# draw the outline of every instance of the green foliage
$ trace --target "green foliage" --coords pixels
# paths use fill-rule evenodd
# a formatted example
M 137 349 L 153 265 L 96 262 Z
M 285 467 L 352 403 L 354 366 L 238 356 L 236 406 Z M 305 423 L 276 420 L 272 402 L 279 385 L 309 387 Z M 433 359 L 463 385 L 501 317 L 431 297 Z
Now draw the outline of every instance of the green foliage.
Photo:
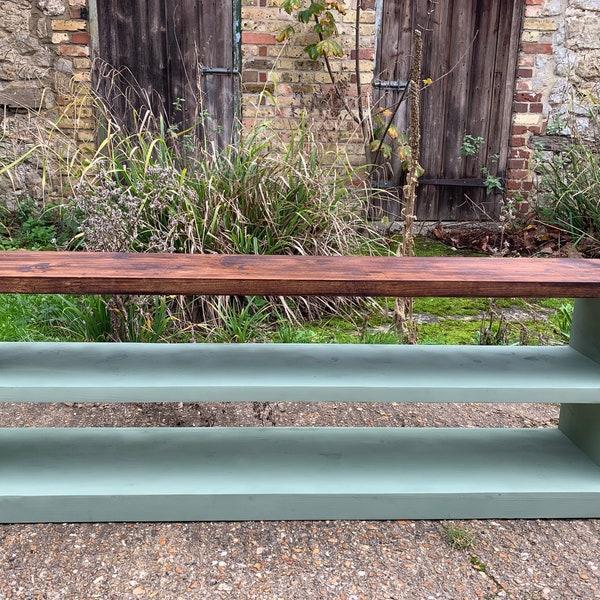
M 265 126 L 246 133 L 235 147 L 231 146 L 218 153 L 204 153 L 182 160 L 176 153 L 169 139 L 149 128 L 126 138 L 114 131 L 76 186 L 70 205 L 80 220 L 81 232 L 76 240 L 79 246 L 89 250 L 150 252 L 157 251 L 195 253 L 292 254 L 358 254 L 375 245 L 376 234 L 368 228 L 363 216 L 361 200 L 351 192 L 352 169 L 340 169 L 342 163 L 324 155 L 312 135 L 302 126 L 287 144 L 281 143 Z
M 598 117 L 600 106 L 597 102 L 590 111 L 591 127 L 586 133 L 586 138 L 576 133 L 571 140 L 566 140 L 562 152 L 548 154 L 537 151 L 536 168 L 541 177 L 539 194 L 536 209 L 539 216 L 542 221 L 563 230 L 572 237 L 575 243 L 581 245 L 590 256 L 600 256 L 600 155 L 597 148 L 600 143 L 600 121 Z
M 463 139 L 460 149 L 460 156 L 467 157 L 474 157 L 478 155 L 485 141 L 484 137 L 466 134 Z M 501 178 L 492 174 L 487 166 L 482 166 L 480 169 L 484 181 L 483 183 L 488 195 L 494 192 L 503 192 L 504 188 Z M 490 162 L 496 162 L 499 155 L 494 155 L 490 157 Z
M 460 156 L 474 156 L 478 154 L 484 141 L 485 141 L 483 137 L 479 136 L 473 136 L 469 134 L 466 134 L 463 139 L 460 150 Z
M 564 341 L 568 342 L 570 338 L 570 334 L 573 316 L 574 306 L 572 303 L 565 303 L 558 308 L 553 320 L 559 334 Z
M 219 327 L 214 328 L 208 334 L 208 339 L 215 342 L 228 343 L 245 343 L 258 341 L 265 338 L 265 326 L 270 317 L 268 304 L 264 299 L 256 297 L 250 297 L 245 305 L 239 307 L 227 302 L 222 298 L 215 309 L 220 319 Z
M 64 306 L 58 327 L 67 332 L 68 336 L 78 341 L 95 342 L 128 342 L 151 343 L 165 341 L 175 333 L 172 326 L 177 319 L 171 315 L 167 301 L 164 297 L 156 297 L 142 298 L 135 296 L 105 297 L 97 295 L 71 298 L 63 297 Z
M 165 131 L 161 124 L 143 123 L 134 135 L 125 135 L 111 123 L 108 115 L 107 135 L 97 155 L 87 164 L 73 190 L 68 207 L 81 224 L 72 246 L 92 251 L 164 252 L 239 254 L 287 254 L 316 255 L 379 253 L 384 251 L 380 236 L 365 221 L 362 199 L 351 186 L 355 172 L 336 157 L 327 156 L 303 124 L 285 144 L 265 126 L 247 130 L 235 146 L 229 146 L 218 152 L 205 147 L 188 132 Z M 234 339 L 248 336 L 239 323 L 231 328 L 236 310 L 244 322 L 254 314 L 245 299 L 228 299 L 228 308 L 211 298 L 200 298 L 186 304 L 167 301 L 168 307 L 177 315 L 181 326 L 197 321 L 207 323 L 210 330 L 221 327 L 223 336 Z M 270 309 L 301 316 L 316 316 L 323 307 L 336 305 L 335 301 L 301 299 L 293 302 L 273 298 Z M 145 332 L 126 306 L 122 308 L 124 326 L 110 334 L 116 339 L 135 339 Z M 157 306 L 148 306 L 145 299 L 138 299 L 141 311 L 156 312 Z
M 481 172 L 484 177 L 484 185 L 486 189 L 486 192 L 489 196 L 493 191 L 499 192 L 503 192 L 503 186 L 501 178 L 496 176 L 492 175 L 486 167 L 482 167 Z
M 312 60 L 316 60 L 320 57 L 328 57 L 333 56 L 340 57 L 344 56 L 344 51 L 341 45 L 332 38 L 338 35 L 338 31 L 335 19 L 334 12 L 344 15 L 346 12 L 342 2 L 326 0 L 319 0 L 308 2 L 301 0 L 284 0 L 281 6 L 283 10 L 289 14 L 296 12 L 298 20 L 304 24 L 313 23 L 313 31 L 319 36 L 319 41 L 306 46 L 304 50 Z M 293 26 L 288 26 L 277 35 L 277 41 L 282 42 L 292 37 L 296 32 Z
M 473 533 L 460 526 L 452 525 L 443 525 L 443 531 L 446 543 L 452 548 L 459 550 L 466 550 L 472 548 L 475 541 L 475 537 Z
M 560 134 L 565 130 L 567 126 L 567 122 L 564 117 L 558 116 L 550 120 L 549 120 L 548 124 L 546 128 L 546 135 L 556 135 Z
M 6 250 L 22 248 L 33 250 L 50 250 L 65 245 L 73 233 L 73 226 L 62 209 L 57 206 L 42 207 L 32 199 L 26 199 L 20 201 L 10 208 L 0 204 L 0 249 Z
M 312 30 L 318 39 L 304 47 L 304 51 L 311 60 L 323 59 L 337 97 L 342 104 L 346 112 L 357 124 L 363 136 L 365 152 L 371 175 L 377 170 L 384 170 L 390 167 L 394 153 L 399 156 L 401 171 L 407 171 L 410 158 L 410 146 L 405 136 L 401 136 L 393 122 L 398 109 L 405 98 L 404 93 L 390 111 L 387 107 L 378 107 L 368 112 L 364 106 L 359 67 L 357 58 L 355 75 L 358 87 L 358 96 L 356 107 L 345 96 L 345 84 L 340 84 L 329 59 L 335 57 L 341 58 L 345 56 L 344 47 L 333 38 L 339 36 L 335 18 L 346 13 L 342 2 L 327 0 L 308 1 L 302 0 L 283 0 L 282 9 L 289 14 L 295 13 L 298 20 L 304 24 L 312 24 Z M 295 28 L 289 24 L 276 36 L 279 42 L 287 41 L 296 34 Z M 356 27 L 359 28 L 361 4 L 356 4 Z M 354 52 L 359 56 L 358 36 L 355 36 Z M 427 78 L 424 82 L 427 86 L 432 82 Z M 419 177 L 424 173 L 423 169 L 419 167 Z
M 0 294 L 0 341 L 48 341 L 73 340 L 72 336 L 56 329 L 55 325 L 60 319 L 64 306 L 62 298 L 52 295 L 4 294 Z

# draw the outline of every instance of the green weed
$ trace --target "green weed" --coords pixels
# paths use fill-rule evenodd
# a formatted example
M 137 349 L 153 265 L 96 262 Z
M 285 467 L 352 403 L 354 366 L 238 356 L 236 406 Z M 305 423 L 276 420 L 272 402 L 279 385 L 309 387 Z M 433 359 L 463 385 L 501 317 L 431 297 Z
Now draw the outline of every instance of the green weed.
M 567 139 L 562 152 L 550 154 L 538 152 L 536 169 L 541 176 L 540 193 L 536 209 L 541 220 L 564 231 L 591 256 L 600 256 L 600 154 L 598 154 L 598 145 L 600 141 L 600 103 L 596 100 L 589 112 L 591 126 L 584 136 L 576 132 L 571 140 Z
M 60 319 L 64 304 L 60 297 L 52 295 L 4 294 L 0 296 L 0 341 L 51 341 L 72 340 L 73 336 L 69 333 L 56 329 L 55 325 Z
M 473 533 L 460 526 L 454 525 L 442 525 L 445 540 L 451 548 L 459 550 L 466 550 L 471 549 L 475 541 L 475 537 Z
M 63 297 L 64 306 L 58 327 L 77 340 L 91 342 L 111 342 L 115 341 L 149 343 L 165 341 L 173 335 L 174 323 L 176 319 L 170 312 L 166 298 L 162 297 L 152 297 L 142 298 L 135 296 L 106 297 L 95 295 L 72 298 Z

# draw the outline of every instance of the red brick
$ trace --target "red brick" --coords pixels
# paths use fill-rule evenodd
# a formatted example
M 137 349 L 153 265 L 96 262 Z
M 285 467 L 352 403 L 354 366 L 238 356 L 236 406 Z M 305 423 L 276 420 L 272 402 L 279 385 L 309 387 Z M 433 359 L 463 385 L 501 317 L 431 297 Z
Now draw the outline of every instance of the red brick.
M 525 0 L 525 4 L 528 5 L 541 5 L 543 0 Z
M 528 148 L 511 148 L 509 155 L 509 159 L 519 158 L 523 158 L 528 159 L 531 157 L 532 151 Z
M 521 188 L 521 182 L 510 179 L 508 179 L 505 184 L 506 189 L 511 191 L 520 190 Z
M 521 49 L 522 53 L 527 54 L 553 54 L 553 45 L 550 43 L 543 43 L 525 42 L 521 42 Z
M 542 113 L 543 111 L 543 104 L 539 102 L 534 102 L 536 103 L 530 103 L 529 108 L 529 112 L 532 113 Z
M 533 77 L 533 69 L 531 68 L 520 67 L 517 73 L 518 77 L 523 78 L 529 78 Z
M 58 46 L 58 53 L 62 55 L 69 56 L 89 56 L 89 47 L 80 45 L 65 45 L 67 44 Z
M 521 53 L 519 57 L 519 59 L 518 63 L 520 67 L 534 67 L 535 65 L 535 56 Z
M 242 44 L 267 45 L 276 45 L 276 39 L 274 35 L 263 33 L 259 33 L 246 31 L 242 33 Z
M 518 79 L 516 83 L 516 90 L 519 91 L 531 91 L 532 87 L 533 87 L 532 84 L 531 80 L 527 79 Z
M 522 125 L 513 125 L 512 129 L 511 131 L 513 135 L 520 135 L 525 133 L 529 130 L 526 126 Z
M 527 170 L 524 169 L 520 170 L 510 170 L 507 174 L 510 179 L 515 180 L 523 180 L 527 178 L 530 174 L 531 173 Z
M 268 51 L 266 46 L 260 46 L 258 50 L 258 55 L 262 57 L 266 57 Z
M 524 92 L 520 92 L 515 95 L 515 100 L 521 102 L 540 102 L 541 98 L 541 93 Z
M 245 82 L 257 82 L 258 80 L 258 72 L 256 71 L 252 71 L 244 70 L 242 76 L 242 81 Z
M 526 169 L 528 165 L 528 161 L 524 159 L 509 159 L 508 164 L 509 173 L 512 170 L 519 170 Z
M 530 104 L 527 102 L 515 102 L 513 105 L 513 111 L 517 113 L 526 113 L 530 112 L 529 108 Z
M 519 148 L 526 147 L 526 137 L 514 136 L 511 139 L 511 148 Z
M 374 60 L 374 49 L 370 48 L 362 48 L 364 49 L 359 49 L 358 54 L 359 59 L 368 60 Z M 352 50 L 350 54 L 352 59 L 356 59 L 356 50 Z
M 72 34 L 71 38 L 71 42 L 74 44 L 89 44 L 90 40 L 90 36 L 89 33 L 85 32 L 79 32 L 81 33 L 76 33 Z

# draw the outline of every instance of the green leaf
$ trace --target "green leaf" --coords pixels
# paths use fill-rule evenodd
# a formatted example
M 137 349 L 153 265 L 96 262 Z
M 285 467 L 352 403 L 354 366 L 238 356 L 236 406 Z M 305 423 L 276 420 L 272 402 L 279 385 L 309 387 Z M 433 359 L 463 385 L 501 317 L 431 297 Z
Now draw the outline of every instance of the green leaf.
M 370 144 L 370 148 L 372 152 L 379 152 L 388 160 L 391 156 L 392 150 L 391 146 L 385 143 L 380 140 L 373 140 Z
M 320 18 L 318 23 L 315 26 L 315 31 L 321 34 L 325 37 L 330 37 L 338 34 L 336 25 L 335 20 L 331 12 L 327 11 L 324 16 Z
M 287 14 L 291 14 L 294 10 L 296 10 L 300 8 L 302 4 L 302 0 L 284 0 L 282 4 L 282 8 Z
M 397 139 L 399 135 L 398 129 L 394 124 L 390 125 L 388 131 L 388 135 L 393 139 Z
M 325 39 L 316 44 L 316 49 L 319 56 L 328 56 L 344 57 L 344 50 L 340 44 L 330 39 Z
M 404 165 L 405 161 L 407 163 L 410 158 L 411 154 L 411 149 L 409 145 L 400 145 L 397 149 L 397 154 L 398 156 L 401 160 Z
M 279 33 L 276 38 L 277 42 L 282 42 L 289 39 L 295 34 L 295 29 L 292 25 L 288 26 Z
M 319 52 L 317 48 L 317 44 L 313 43 L 305 47 L 304 50 L 312 60 L 316 60 L 320 57 Z
M 303 23 L 309 23 L 312 18 L 314 13 L 311 9 L 310 6 L 309 8 L 298 12 L 298 20 L 302 22 Z

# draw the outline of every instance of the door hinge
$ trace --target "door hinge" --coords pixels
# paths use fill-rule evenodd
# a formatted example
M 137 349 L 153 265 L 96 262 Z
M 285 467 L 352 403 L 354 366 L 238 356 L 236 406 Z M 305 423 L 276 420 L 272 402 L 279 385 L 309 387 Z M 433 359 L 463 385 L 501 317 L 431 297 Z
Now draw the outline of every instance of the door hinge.
M 400 91 L 404 91 L 408 85 L 408 81 L 386 81 L 378 79 L 373 80 L 373 87 L 383 89 L 391 89 Z
M 201 67 L 200 71 L 202 75 L 208 74 L 213 75 L 235 75 L 239 74 L 238 69 L 225 67 Z

